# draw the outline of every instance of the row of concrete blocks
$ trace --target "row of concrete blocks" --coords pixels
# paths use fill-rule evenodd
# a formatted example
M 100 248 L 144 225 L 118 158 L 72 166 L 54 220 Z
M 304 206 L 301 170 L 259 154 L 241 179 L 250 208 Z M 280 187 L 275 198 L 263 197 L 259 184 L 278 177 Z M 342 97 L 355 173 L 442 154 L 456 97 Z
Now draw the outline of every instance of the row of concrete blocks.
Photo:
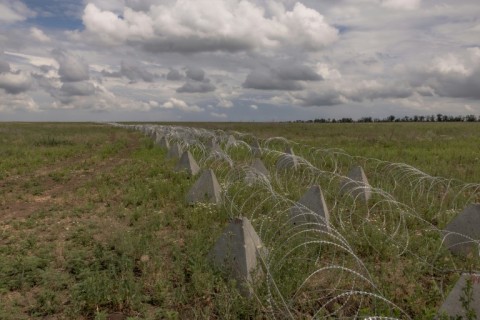
M 214 263 L 218 266 L 227 269 L 237 282 L 241 293 L 248 297 L 253 294 L 252 283 L 263 274 L 262 267 L 257 263 L 265 261 L 268 251 L 248 219 L 243 217 L 231 221 L 215 244 L 211 254 Z M 478 244 L 480 220 L 480 205 L 474 204 L 469 206 L 460 214 L 448 224 L 445 230 L 444 244 L 456 255 L 466 255 L 478 248 Z M 316 185 L 310 188 L 290 211 L 290 222 L 294 225 L 311 222 L 315 222 L 323 230 L 330 230 L 329 212 L 320 186 Z M 460 278 L 440 308 L 439 313 L 451 317 L 459 316 L 466 317 L 465 308 L 461 301 L 467 281 L 471 287 L 472 293 L 471 307 L 480 316 L 480 275 L 474 274 L 463 274 Z M 186 196 L 187 203 L 206 202 L 218 204 L 222 202 L 221 189 L 213 170 L 209 169 L 204 172 L 190 189 Z M 362 201 L 366 202 L 370 199 L 371 189 L 362 167 L 354 167 L 341 184 L 341 192 L 348 192 L 356 198 L 360 197 Z M 168 149 L 168 158 L 181 158 L 176 167 L 177 171 L 186 170 L 190 175 L 194 176 L 200 172 L 200 168 L 189 151 L 185 151 L 180 157 L 181 149 L 178 144 L 170 147 L 167 139 L 163 137 L 158 141 L 160 146 Z M 246 183 L 253 184 L 258 174 L 268 177 L 269 173 L 262 161 L 256 158 L 251 165 L 252 170 L 247 174 Z M 277 169 L 296 168 L 298 163 L 291 149 L 287 149 L 277 162 Z
M 217 241 L 212 252 L 212 257 L 216 265 L 227 269 L 238 284 L 239 290 L 243 295 L 248 297 L 253 294 L 251 284 L 264 274 L 258 263 L 265 261 L 268 252 L 248 219 L 244 217 L 240 219 L 233 219 Z M 316 226 L 323 230 L 329 231 L 329 212 L 320 186 L 316 185 L 310 188 L 290 210 L 290 222 L 294 225 L 312 222 L 309 226 Z M 450 316 L 465 316 L 465 309 L 460 299 L 464 294 L 466 283 L 470 281 L 472 288 L 472 297 L 471 306 L 480 316 L 480 275 L 472 274 L 463 274 L 442 305 L 438 313 Z M 472 229 L 475 224 L 468 224 L 476 217 L 480 217 L 480 205 L 472 205 L 467 208 L 447 226 L 448 234 L 445 239 L 445 243 L 452 252 L 458 254 L 467 254 L 472 248 L 473 242 L 465 242 L 465 235 L 453 230 L 461 229 L 465 233 L 465 227 Z M 214 172 L 210 169 L 203 173 L 187 194 L 186 201 L 190 203 L 205 201 L 216 203 L 221 203 L 221 190 Z M 258 158 L 254 164 L 256 168 L 266 168 Z M 188 151 L 184 155 L 184 159 L 194 160 Z M 181 169 L 184 163 L 180 165 L 176 169 Z

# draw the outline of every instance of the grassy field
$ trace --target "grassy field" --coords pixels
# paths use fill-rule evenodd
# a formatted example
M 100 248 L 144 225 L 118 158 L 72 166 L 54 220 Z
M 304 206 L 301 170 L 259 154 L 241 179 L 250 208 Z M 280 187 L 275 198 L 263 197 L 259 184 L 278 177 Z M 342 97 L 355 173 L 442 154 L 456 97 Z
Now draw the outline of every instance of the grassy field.
M 231 215 L 225 208 L 208 205 L 187 206 L 183 197 L 193 182 L 186 174 L 174 172 L 175 161 L 166 159 L 166 153 L 141 133 L 98 124 L 78 123 L 46 124 L 0 123 L 0 319 L 177 319 L 210 318 L 218 319 L 269 318 L 272 314 L 267 295 L 248 300 L 239 294 L 233 281 L 229 281 L 222 270 L 213 268 L 207 255 Z M 480 181 L 479 150 L 480 142 L 479 123 L 449 124 L 269 124 L 225 123 L 213 124 L 189 123 L 183 125 L 244 132 L 263 138 L 281 136 L 307 146 L 326 148 L 342 148 L 349 154 L 411 164 L 429 174 L 476 183 Z M 412 318 L 431 318 L 441 302 L 442 292 L 437 292 L 431 278 L 440 277 L 451 279 L 444 284 L 451 288 L 456 276 L 439 274 L 431 268 L 418 274 L 411 270 L 418 267 L 418 261 L 410 258 L 396 270 L 395 253 L 383 251 L 379 254 L 372 254 L 364 242 L 356 247 L 373 269 L 382 268 L 375 278 L 386 285 L 381 289 L 402 306 Z M 439 241 L 423 235 L 410 239 L 420 255 L 430 247 L 420 248 L 426 241 Z M 459 268 L 478 269 L 478 261 L 472 258 L 467 261 L 454 261 Z M 297 268 L 288 263 L 278 270 L 286 279 L 291 276 L 284 271 Z M 312 315 L 299 307 L 297 317 L 304 318 Z M 293 281 L 284 283 L 285 291 L 292 290 Z M 388 280 L 398 282 L 398 287 L 386 284 Z M 437 258 L 453 259 L 442 252 Z M 417 288 L 411 284 L 424 281 Z M 428 287 L 433 292 L 421 292 Z M 387 258 L 378 262 L 381 255 Z
M 406 163 L 422 170 L 431 175 L 459 179 L 464 181 L 478 183 L 480 179 L 480 171 L 478 167 L 480 163 L 480 123 L 354 123 L 334 124 L 246 123 L 177 123 L 177 125 L 224 130 L 234 130 L 245 133 L 250 133 L 260 138 L 283 137 L 302 144 L 320 148 L 340 148 L 352 155 L 361 156 L 389 161 Z

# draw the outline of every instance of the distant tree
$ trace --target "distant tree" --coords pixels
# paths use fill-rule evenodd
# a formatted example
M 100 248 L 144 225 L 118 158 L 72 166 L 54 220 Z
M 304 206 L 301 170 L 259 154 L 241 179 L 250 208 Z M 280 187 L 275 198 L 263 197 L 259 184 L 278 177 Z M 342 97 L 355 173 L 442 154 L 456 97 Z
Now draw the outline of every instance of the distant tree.
M 465 116 L 465 121 L 469 122 L 473 122 L 477 121 L 477 119 L 475 115 L 469 115 Z
M 373 121 L 372 117 L 363 117 L 359 119 L 358 122 L 364 122 L 366 123 L 373 122 Z
M 391 116 L 388 116 L 386 120 L 389 122 L 394 122 L 395 120 L 395 116 L 393 115 L 389 115 Z

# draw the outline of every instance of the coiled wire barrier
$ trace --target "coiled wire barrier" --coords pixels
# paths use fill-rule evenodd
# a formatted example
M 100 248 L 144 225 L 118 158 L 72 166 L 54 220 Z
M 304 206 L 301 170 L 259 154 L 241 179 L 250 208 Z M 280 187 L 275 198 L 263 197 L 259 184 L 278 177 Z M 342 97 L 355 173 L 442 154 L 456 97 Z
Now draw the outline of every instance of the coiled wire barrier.
M 339 149 L 327 149 L 308 147 L 280 137 L 261 140 L 250 134 L 174 126 L 139 125 L 122 127 L 139 130 L 157 140 L 164 136 L 171 144 L 179 144 L 183 150 L 189 150 L 202 168 L 212 168 L 221 184 L 224 198 L 223 205 L 231 217 L 247 217 L 270 252 L 262 262 L 266 280 L 255 285 L 255 296 L 266 304 L 272 318 L 411 319 L 434 317 L 426 312 L 437 308 L 461 273 L 479 270 L 479 253 L 463 258 L 454 257 L 443 243 L 447 234 L 443 231 L 446 224 L 469 204 L 480 201 L 480 184 L 467 183 L 457 180 L 431 176 L 409 165 L 350 155 Z M 329 221 L 306 208 L 301 212 L 310 218 L 300 223 L 292 223 L 291 208 L 313 184 L 321 187 L 329 213 Z M 357 192 L 342 192 L 340 185 L 348 180 L 347 173 L 354 166 L 362 166 L 368 178 L 368 185 L 356 183 Z M 260 158 L 268 172 L 262 173 L 252 167 L 252 161 Z M 367 188 L 372 195 L 367 202 L 361 195 Z M 480 241 L 466 237 L 468 241 L 478 246 Z M 285 153 L 290 147 L 293 152 Z

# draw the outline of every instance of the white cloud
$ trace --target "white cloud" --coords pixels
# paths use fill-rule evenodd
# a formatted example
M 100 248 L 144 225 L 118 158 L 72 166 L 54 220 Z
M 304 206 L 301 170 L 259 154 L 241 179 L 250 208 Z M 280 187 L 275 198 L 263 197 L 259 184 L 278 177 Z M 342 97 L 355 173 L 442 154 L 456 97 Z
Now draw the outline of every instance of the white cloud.
M 317 50 L 336 41 L 338 37 L 338 31 L 328 24 L 320 13 L 298 2 L 290 12 L 284 9 L 276 11 L 274 16 L 267 17 L 265 8 L 251 1 L 243 0 L 177 0 L 168 5 L 164 4 L 151 5 L 148 11 L 136 11 L 126 6 L 121 18 L 114 12 L 101 9 L 93 3 L 89 3 L 84 10 L 83 19 L 87 32 L 98 40 L 107 43 L 127 43 L 141 46 L 148 51 L 157 52 L 201 52 L 224 51 L 231 52 L 252 50 L 258 48 L 268 48 L 280 45 L 297 46 L 310 50 Z
M 210 115 L 216 118 L 219 118 L 224 119 L 228 117 L 227 114 L 223 113 L 221 113 L 211 112 Z
M 250 108 L 254 110 L 258 110 L 258 106 L 253 104 L 249 106 L 251 107 Z
M 89 67 L 87 63 L 83 59 L 79 57 L 75 54 L 62 50 L 57 49 L 52 52 L 59 65 L 59 69 L 58 72 L 63 82 L 72 82 L 88 80 L 89 78 Z
M 336 41 L 338 36 L 338 31 L 327 23 L 322 15 L 317 11 L 297 2 L 292 11 L 281 13 L 279 18 L 280 26 L 276 26 L 283 29 L 281 35 L 295 46 L 300 45 L 306 49 L 317 50 Z
M 480 99 L 480 47 L 469 48 L 458 54 L 451 54 L 451 53 L 434 58 L 429 65 L 417 69 L 410 72 L 410 80 L 412 84 L 419 87 L 419 93 L 429 93 L 426 89 L 430 88 L 435 94 L 441 97 Z
M 14 94 L 18 94 L 26 91 L 30 89 L 33 83 L 32 77 L 26 72 L 19 71 L 17 72 L 10 72 L 0 73 L 0 88 L 5 90 L 7 93 Z
M 438 57 L 433 60 L 433 64 L 431 68 L 432 71 L 437 71 L 442 74 L 457 73 L 463 75 L 467 75 L 471 72 L 465 64 L 460 58 L 451 54 L 442 57 Z
M 33 112 L 39 112 L 40 109 L 37 103 L 29 96 L 25 94 L 20 94 L 16 95 L 0 95 L 2 103 L 0 103 L 0 112 L 24 111 Z
M 54 59 L 49 57 L 33 55 L 26 54 L 18 52 L 5 51 L 5 54 L 8 55 L 21 58 L 26 60 L 30 64 L 34 66 L 40 67 L 41 66 L 49 66 L 53 67 L 57 69 L 59 68 L 59 66 L 58 62 Z
M 41 30 L 35 27 L 31 27 L 33 28 L 30 28 L 30 33 L 31 37 L 37 41 L 46 43 L 47 42 L 51 42 L 51 39 Z
M 232 101 L 224 98 L 220 96 L 219 101 L 216 106 L 222 108 L 232 108 L 234 105 Z
M 0 22 L 7 23 L 14 23 L 26 20 L 27 18 L 35 16 L 35 13 L 28 8 L 23 2 L 16 0 L 0 0 Z
M 384 0 L 381 2 L 382 6 L 395 9 L 413 10 L 419 8 L 420 4 L 421 4 L 421 0 Z
M 175 109 L 187 112 L 201 112 L 205 110 L 201 108 L 196 105 L 189 106 L 185 101 L 178 99 L 174 98 L 170 98 L 169 100 L 162 105 L 162 108 L 167 109 Z
M 336 80 L 341 78 L 342 76 L 340 72 L 336 69 L 329 66 L 328 64 L 324 63 L 317 63 L 316 67 L 316 71 L 323 79 L 328 80 Z

